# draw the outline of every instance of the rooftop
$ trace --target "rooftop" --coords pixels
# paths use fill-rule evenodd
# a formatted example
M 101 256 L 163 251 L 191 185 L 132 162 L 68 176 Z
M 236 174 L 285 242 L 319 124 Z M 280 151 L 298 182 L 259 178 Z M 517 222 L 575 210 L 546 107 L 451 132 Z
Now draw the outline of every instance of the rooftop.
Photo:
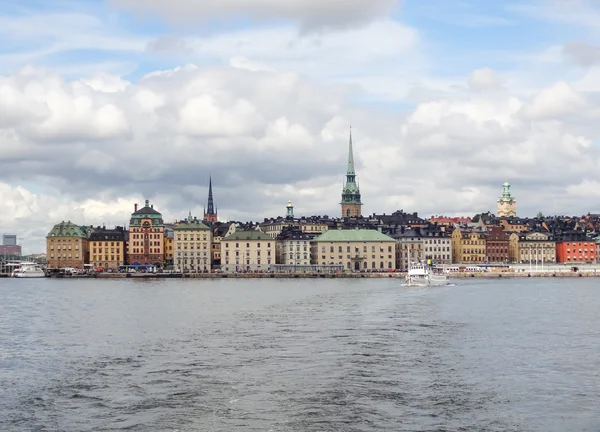
M 262 231 L 254 230 L 252 231 L 237 231 L 223 239 L 224 241 L 239 240 L 243 241 L 248 240 L 273 240 Z
M 349 230 L 330 230 L 325 232 L 313 240 L 316 242 L 395 242 L 395 240 L 388 236 L 376 230 L 362 229 L 353 229 Z

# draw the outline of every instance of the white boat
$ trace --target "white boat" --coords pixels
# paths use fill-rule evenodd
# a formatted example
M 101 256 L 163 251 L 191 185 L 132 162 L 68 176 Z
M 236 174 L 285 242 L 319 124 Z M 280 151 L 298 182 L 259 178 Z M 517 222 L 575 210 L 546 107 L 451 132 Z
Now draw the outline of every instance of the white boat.
M 448 276 L 440 269 L 435 269 L 428 265 L 421 263 L 410 263 L 407 275 L 405 279 L 405 284 L 408 286 L 440 286 L 449 284 Z
M 44 271 L 38 264 L 34 263 L 26 262 L 22 262 L 18 268 L 13 271 L 12 277 L 19 278 L 42 278 L 46 276 Z

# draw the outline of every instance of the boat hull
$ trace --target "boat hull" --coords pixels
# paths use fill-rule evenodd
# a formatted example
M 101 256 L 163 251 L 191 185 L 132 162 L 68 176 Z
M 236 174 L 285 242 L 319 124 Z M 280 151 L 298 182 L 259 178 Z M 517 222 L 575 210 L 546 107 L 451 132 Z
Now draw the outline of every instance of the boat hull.
M 42 278 L 46 277 L 44 273 L 45 272 L 31 272 L 29 273 L 17 273 L 13 274 L 13 277 L 16 278 Z

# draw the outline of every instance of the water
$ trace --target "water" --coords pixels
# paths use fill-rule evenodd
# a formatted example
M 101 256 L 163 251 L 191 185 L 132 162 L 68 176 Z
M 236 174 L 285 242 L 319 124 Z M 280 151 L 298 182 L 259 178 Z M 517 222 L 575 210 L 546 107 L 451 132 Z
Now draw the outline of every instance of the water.
M 459 281 L 458 286 L 427 289 L 402 287 L 395 280 L 175 280 L 165 281 L 47 280 L 0 280 L 0 431 L 472 431 L 598 431 L 600 427 L 600 299 L 597 279 Z

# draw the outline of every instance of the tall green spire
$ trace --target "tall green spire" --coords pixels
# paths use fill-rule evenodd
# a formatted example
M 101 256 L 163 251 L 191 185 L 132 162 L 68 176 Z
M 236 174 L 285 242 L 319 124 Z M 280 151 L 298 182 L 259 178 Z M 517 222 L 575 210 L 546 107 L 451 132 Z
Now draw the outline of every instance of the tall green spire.
M 342 194 L 342 204 L 352 204 L 361 205 L 361 198 L 360 191 L 358 185 L 356 181 L 356 175 L 354 165 L 353 151 L 352 144 L 352 135 L 350 130 L 349 148 L 348 157 L 348 164 L 345 185 L 344 183 Z
M 348 163 L 347 172 L 347 176 L 354 176 L 355 174 L 354 161 L 353 154 L 352 139 L 352 135 L 351 126 L 350 128 L 349 144 Z

